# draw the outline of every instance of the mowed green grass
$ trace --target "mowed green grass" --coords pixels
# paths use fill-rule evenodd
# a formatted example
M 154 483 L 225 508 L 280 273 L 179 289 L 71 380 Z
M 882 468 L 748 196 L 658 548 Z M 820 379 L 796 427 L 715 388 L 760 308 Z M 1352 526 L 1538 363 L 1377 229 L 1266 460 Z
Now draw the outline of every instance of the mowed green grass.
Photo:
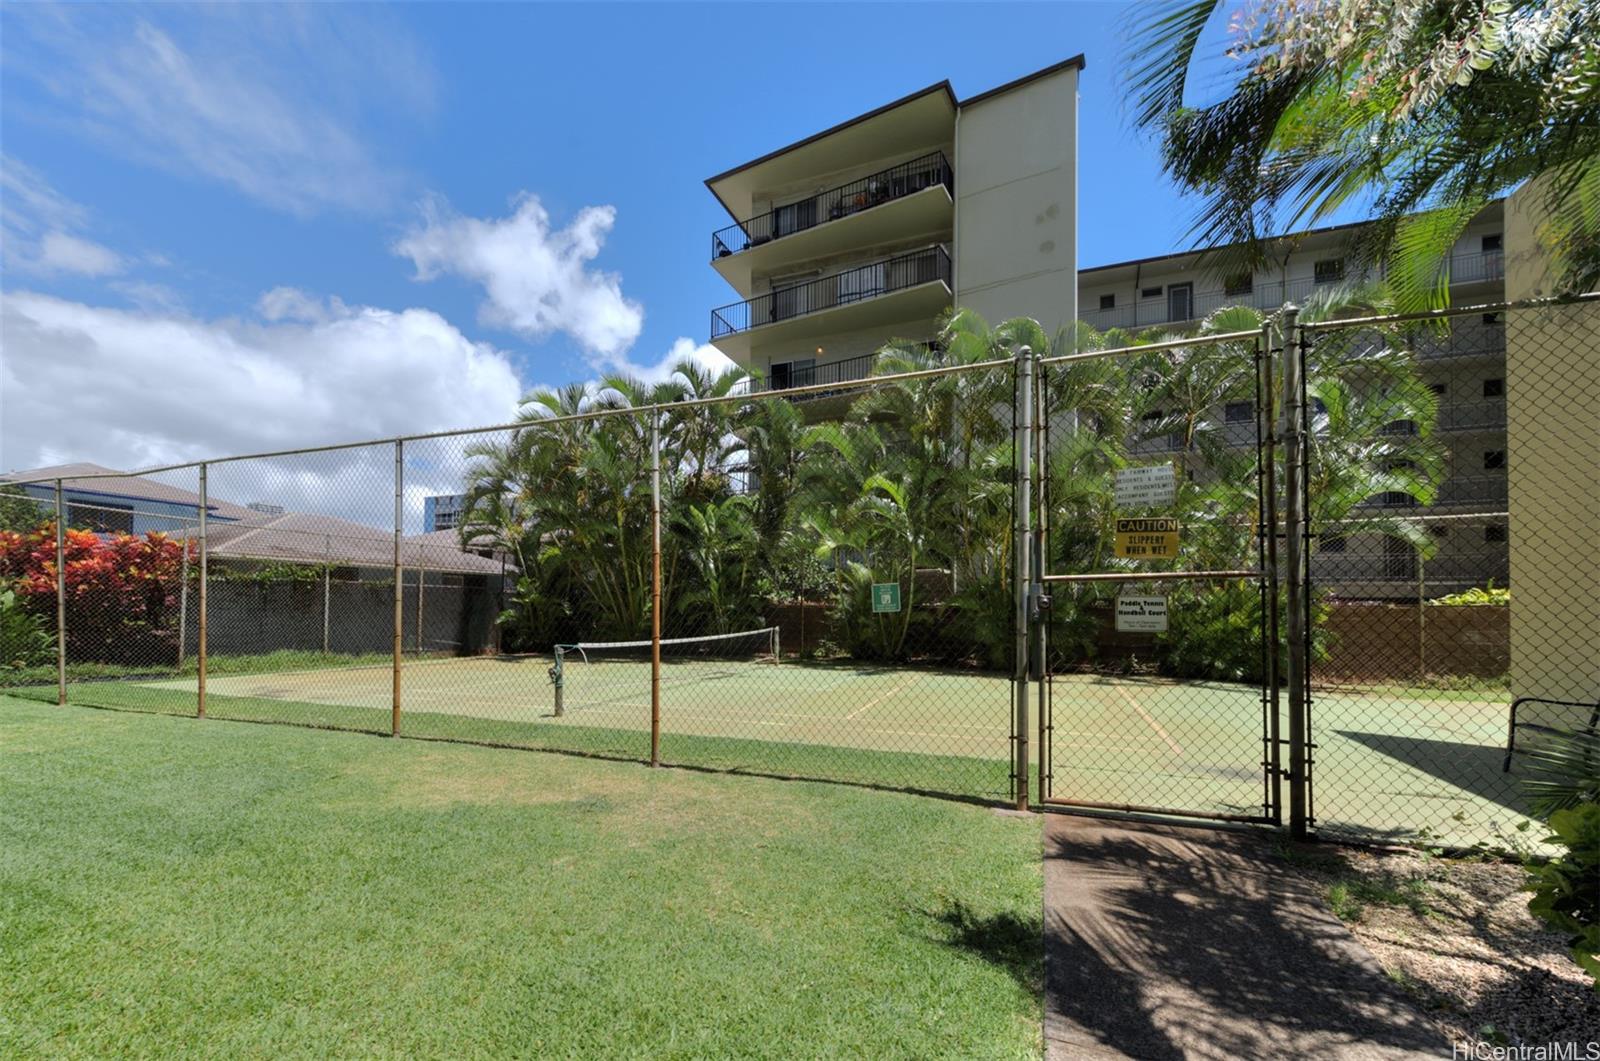
M 977 806 L 839 786 L 666 770 L 590 759 L 0 700 L 0 1055 L 455 1055 L 474 1054 L 1029 1056 L 1040 1050 L 1040 824 Z

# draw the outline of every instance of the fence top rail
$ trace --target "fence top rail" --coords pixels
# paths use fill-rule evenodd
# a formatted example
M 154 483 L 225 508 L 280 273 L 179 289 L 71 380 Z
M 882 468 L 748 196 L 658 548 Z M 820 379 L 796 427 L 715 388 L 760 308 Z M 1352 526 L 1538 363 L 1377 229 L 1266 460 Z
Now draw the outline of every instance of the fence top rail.
M 234 462 L 330 452 L 437 439 L 522 430 L 629 415 L 652 415 L 720 405 L 783 400 L 795 395 L 869 390 L 882 385 L 989 370 L 1015 368 L 1015 358 L 1008 357 L 991 360 L 786 388 L 780 391 L 731 394 L 663 403 L 611 406 L 563 416 L 541 417 L 507 423 L 287 449 L 225 456 L 125 471 L 43 476 L 32 478 L 11 478 L 0 475 L 0 488 L 38 484 L 57 484 L 87 479 L 131 478 Z
M 1258 327 L 1249 330 L 1194 336 L 1144 344 L 1053 356 L 1040 359 L 1042 365 L 1056 365 L 1098 359 L 1155 352 L 1199 345 L 1246 340 L 1254 340 L 1261 337 L 1262 330 Z
M 1600 302 L 1600 291 L 1592 291 L 1579 294 L 1494 302 L 1401 314 L 1372 315 L 1308 323 L 1301 325 L 1301 330 L 1308 333 L 1331 331 L 1343 329 L 1444 319 L 1452 317 L 1526 309 L 1548 308 L 1566 305 L 1590 304 Z

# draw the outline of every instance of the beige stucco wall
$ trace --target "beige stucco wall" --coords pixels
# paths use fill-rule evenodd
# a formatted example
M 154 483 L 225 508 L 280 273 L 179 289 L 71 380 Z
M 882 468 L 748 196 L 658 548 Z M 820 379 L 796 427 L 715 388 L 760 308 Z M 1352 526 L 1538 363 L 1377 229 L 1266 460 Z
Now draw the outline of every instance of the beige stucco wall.
M 957 303 L 978 312 L 991 323 L 1022 315 L 1038 319 L 1051 334 L 1076 320 L 1077 216 L 1077 118 L 1078 70 L 1070 67 L 987 99 L 963 106 L 956 122 L 956 245 L 954 249 Z
M 1600 308 L 1592 305 L 1517 311 L 1508 313 L 1506 371 L 1510 519 L 1511 665 L 1513 695 L 1588 701 L 1600 696 Z M 1551 293 L 1548 259 L 1538 246 L 1539 190 L 1525 188 L 1507 201 L 1505 242 L 1508 298 L 1513 300 Z

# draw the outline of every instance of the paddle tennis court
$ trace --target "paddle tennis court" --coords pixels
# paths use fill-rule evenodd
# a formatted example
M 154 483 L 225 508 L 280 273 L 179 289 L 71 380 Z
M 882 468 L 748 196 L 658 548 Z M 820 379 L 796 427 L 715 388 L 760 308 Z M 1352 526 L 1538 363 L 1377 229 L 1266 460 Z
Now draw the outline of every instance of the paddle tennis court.
M 985 799 L 1005 799 L 1009 791 L 1013 683 L 1008 675 L 969 669 L 760 659 L 664 659 L 661 692 L 662 761 L 672 765 L 821 778 Z M 1120 675 L 1053 675 L 1029 736 L 1035 773 L 1044 747 L 1050 795 L 1067 800 L 1239 816 L 1262 815 L 1265 796 L 1262 692 L 1255 686 Z M 1313 810 L 1323 830 L 1367 837 L 1409 836 L 1393 823 L 1416 822 L 1443 842 L 1513 829 L 1525 818 L 1512 779 L 1503 774 L 1507 705 L 1480 694 L 1349 687 L 1314 692 Z M 410 737 L 466 740 L 637 759 L 648 758 L 652 713 L 649 661 L 567 658 L 562 669 L 562 711 L 557 715 L 552 653 L 535 655 L 407 660 L 402 675 L 400 733 Z M 388 733 L 393 722 L 394 669 L 377 665 L 210 677 L 207 686 L 208 716 Z M 188 679 L 71 683 L 69 701 L 93 705 L 193 713 L 195 681 Z

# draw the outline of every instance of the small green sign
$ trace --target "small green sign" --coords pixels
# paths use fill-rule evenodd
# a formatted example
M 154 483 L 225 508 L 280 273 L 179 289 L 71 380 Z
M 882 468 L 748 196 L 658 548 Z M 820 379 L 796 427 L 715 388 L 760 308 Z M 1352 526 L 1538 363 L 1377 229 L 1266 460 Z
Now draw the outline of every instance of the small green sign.
M 876 613 L 895 613 L 901 611 L 901 588 L 899 582 L 872 584 L 872 610 Z

